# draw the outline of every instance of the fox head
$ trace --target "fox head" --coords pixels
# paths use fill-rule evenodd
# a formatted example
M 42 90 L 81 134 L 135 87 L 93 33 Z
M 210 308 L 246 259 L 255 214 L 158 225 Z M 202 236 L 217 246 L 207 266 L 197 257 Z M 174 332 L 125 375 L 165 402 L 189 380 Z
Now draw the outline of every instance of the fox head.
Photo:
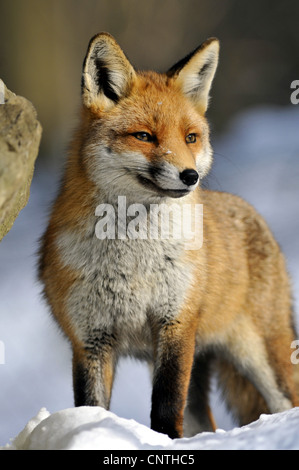
M 83 65 L 82 84 L 83 111 L 87 125 L 85 132 L 88 136 L 83 146 L 83 159 L 90 178 L 108 195 L 122 195 L 135 194 L 137 198 L 159 198 L 163 197 L 180 198 L 195 190 L 201 180 L 209 171 L 212 161 L 212 153 L 209 141 L 209 130 L 205 115 L 208 105 L 210 90 L 218 62 L 219 42 L 214 38 L 209 39 L 165 73 L 147 72 L 139 72 L 135 70 L 113 37 L 107 33 L 101 33 L 91 39 Z

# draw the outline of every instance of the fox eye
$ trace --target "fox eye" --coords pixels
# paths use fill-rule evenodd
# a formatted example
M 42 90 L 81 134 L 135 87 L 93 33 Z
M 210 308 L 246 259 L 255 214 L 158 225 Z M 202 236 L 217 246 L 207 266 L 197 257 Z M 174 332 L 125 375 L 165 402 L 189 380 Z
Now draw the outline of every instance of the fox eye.
M 191 143 L 195 143 L 197 139 L 197 137 L 195 133 L 191 133 L 185 137 L 187 138 L 185 139 L 187 144 Z
M 154 137 L 150 134 L 146 132 L 137 132 L 132 134 L 135 138 L 144 142 L 152 142 L 154 141 Z

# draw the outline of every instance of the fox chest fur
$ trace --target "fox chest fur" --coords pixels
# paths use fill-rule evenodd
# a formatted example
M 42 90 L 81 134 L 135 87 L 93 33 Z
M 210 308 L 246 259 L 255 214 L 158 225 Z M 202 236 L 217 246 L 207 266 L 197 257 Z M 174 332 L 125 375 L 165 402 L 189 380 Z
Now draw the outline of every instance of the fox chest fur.
M 183 262 L 184 248 L 182 242 L 177 240 L 108 239 L 100 240 L 96 237 L 94 224 L 91 224 L 91 229 L 84 234 L 64 231 L 57 237 L 56 243 L 61 261 L 67 267 L 79 273 L 78 279 L 70 289 L 67 300 L 67 314 L 70 318 L 76 335 L 84 344 L 100 331 L 105 331 L 117 337 L 117 349 L 120 354 L 129 354 L 149 358 L 152 354 L 152 324 L 157 325 L 174 320 L 180 311 L 191 277 L 192 267 Z

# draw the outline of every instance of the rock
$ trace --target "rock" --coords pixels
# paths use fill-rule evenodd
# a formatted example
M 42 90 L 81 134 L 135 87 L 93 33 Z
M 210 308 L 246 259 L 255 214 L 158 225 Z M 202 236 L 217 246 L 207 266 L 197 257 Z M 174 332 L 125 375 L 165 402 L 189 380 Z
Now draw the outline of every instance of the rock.
M 6 88 L 2 80 L 0 78 L 0 240 L 4 237 L 11 228 L 21 209 L 27 204 L 29 196 L 35 161 L 38 154 L 39 147 L 42 131 L 42 127 L 37 119 L 36 112 L 32 104 L 26 99 L 20 96 L 17 96 Z

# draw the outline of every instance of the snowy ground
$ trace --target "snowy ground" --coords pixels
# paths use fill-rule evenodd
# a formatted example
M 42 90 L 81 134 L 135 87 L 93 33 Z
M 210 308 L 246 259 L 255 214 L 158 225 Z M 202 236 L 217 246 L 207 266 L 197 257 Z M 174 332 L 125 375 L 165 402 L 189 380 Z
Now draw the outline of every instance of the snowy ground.
M 183 450 L 187 451 L 194 450 L 299 450 L 298 424 L 299 420 L 299 408 L 295 408 L 286 412 L 270 415 L 263 415 L 256 421 L 246 426 L 228 431 L 219 429 L 214 433 L 208 432 L 199 434 L 191 438 L 176 439 L 172 440 L 166 435 L 158 433 L 135 421 L 121 418 L 114 414 L 99 407 L 82 407 L 63 410 L 51 415 L 46 409 L 41 409 L 38 413 L 12 442 L 3 448 L 3 450 L 125 450 L 153 450 L 166 451 Z
M 295 410 L 281 415 L 262 417 L 258 422 L 237 430 L 215 391 L 212 394 L 212 404 L 218 427 L 227 431 L 214 434 L 204 434 L 188 440 L 173 441 L 148 429 L 150 408 L 150 381 L 147 371 L 141 364 L 123 361 L 119 367 L 112 399 L 111 413 L 96 409 L 83 413 L 79 410 L 72 410 L 71 357 L 69 347 L 50 318 L 47 310 L 40 297 L 40 288 L 36 280 L 36 259 L 37 241 L 45 226 L 48 204 L 55 193 L 57 178 L 50 173 L 37 172 L 34 179 L 29 204 L 21 213 L 11 231 L 0 244 L 0 352 L 0 446 L 8 444 L 44 406 L 52 414 L 31 432 L 25 431 L 27 446 L 44 446 L 46 442 L 54 448 L 62 441 L 67 448 L 85 446 L 89 435 L 91 446 L 95 445 L 93 436 L 100 432 L 102 445 L 109 449 L 118 445 L 139 449 L 143 446 L 178 449 L 183 448 L 261 448 L 299 448 L 299 438 L 295 430 L 299 423 L 299 411 Z M 272 228 L 286 255 L 289 269 L 293 279 L 295 304 L 298 313 L 299 269 L 298 231 L 299 227 L 298 207 L 299 193 L 299 117 L 298 106 L 287 108 L 260 108 L 239 116 L 226 133 L 215 142 L 215 164 L 209 183 L 209 187 L 233 192 L 242 196 L 254 205 L 265 217 Z M 35 425 L 49 413 L 44 411 L 35 419 Z M 65 434 L 65 438 L 58 439 L 58 429 Z M 136 422 L 123 420 L 133 418 Z

